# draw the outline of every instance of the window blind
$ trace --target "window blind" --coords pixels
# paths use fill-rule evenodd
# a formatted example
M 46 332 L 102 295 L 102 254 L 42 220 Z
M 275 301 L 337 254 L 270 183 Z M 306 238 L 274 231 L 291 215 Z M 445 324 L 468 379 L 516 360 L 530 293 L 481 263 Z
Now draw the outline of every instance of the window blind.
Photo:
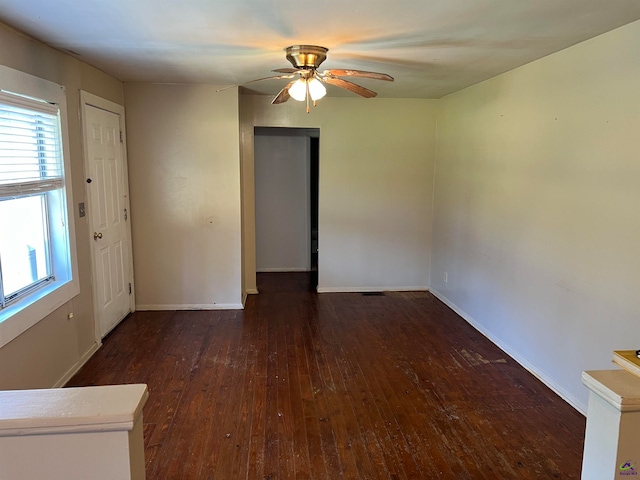
M 61 188 L 64 186 L 62 154 L 59 138 L 59 111 L 57 106 L 41 101 L 0 91 L 0 199 L 40 193 Z

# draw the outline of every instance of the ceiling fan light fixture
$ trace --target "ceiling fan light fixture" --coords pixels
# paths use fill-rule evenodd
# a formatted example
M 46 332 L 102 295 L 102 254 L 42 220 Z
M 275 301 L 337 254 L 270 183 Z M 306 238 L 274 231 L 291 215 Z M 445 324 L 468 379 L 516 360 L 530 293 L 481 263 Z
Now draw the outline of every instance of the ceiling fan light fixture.
M 322 98 L 326 95 L 326 88 L 321 81 L 316 78 L 312 78 L 307 81 L 310 96 L 313 101 L 316 101 Z
M 313 45 L 292 45 L 285 49 L 287 60 L 296 68 L 312 69 L 316 70 L 326 58 L 328 49 L 324 47 Z
M 393 81 L 392 77 L 384 73 L 347 69 L 331 69 L 321 72 L 317 71 L 320 65 L 326 58 L 328 49 L 317 45 L 293 45 L 286 48 L 286 57 L 291 63 L 294 68 L 279 68 L 272 71 L 282 75 L 273 76 L 250 81 L 249 83 L 270 79 L 293 78 L 298 77 L 284 86 L 272 100 L 271 104 L 281 104 L 286 102 L 291 98 L 297 101 L 306 102 L 308 114 L 310 104 L 316 105 L 316 101 L 324 97 L 327 93 L 325 83 L 347 90 L 365 98 L 371 98 L 377 96 L 375 92 L 341 77 L 358 77 L 378 80 Z
M 298 79 L 300 80 L 295 81 L 289 89 L 289 94 L 292 99 L 299 101 L 303 101 L 306 99 L 307 89 L 306 84 L 306 80 L 302 78 Z

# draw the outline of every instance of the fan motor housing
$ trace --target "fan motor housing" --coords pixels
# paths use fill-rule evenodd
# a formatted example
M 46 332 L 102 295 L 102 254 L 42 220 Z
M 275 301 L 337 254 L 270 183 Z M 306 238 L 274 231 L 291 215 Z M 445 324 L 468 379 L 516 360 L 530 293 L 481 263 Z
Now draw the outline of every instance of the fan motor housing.
M 286 48 L 285 51 L 287 60 L 296 68 L 304 68 L 317 69 L 326 58 L 326 56 L 328 49 L 324 47 L 311 45 L 294 45 Z

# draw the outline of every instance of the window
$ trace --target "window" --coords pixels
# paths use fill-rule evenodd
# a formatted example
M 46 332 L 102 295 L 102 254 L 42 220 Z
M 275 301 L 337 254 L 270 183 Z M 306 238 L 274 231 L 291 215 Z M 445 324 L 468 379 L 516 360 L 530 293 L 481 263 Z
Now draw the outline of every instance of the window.
M 61 223 L 53 204 L 60 203 L 58 199 L 64 187 L 62 153 L 59 129 L 58 108 L 45 103 L 26 100 L 6 94 L 0 93 L 0 218 L 4 227 L 0 232 L 0 310 L 55 280 L 52 250 L 55 246 L 52 241 L 51 229 Z
M 68 162 L 65 163 L 66 137 L 63 130 L 64 120 L 64 89 L 50 82 L 2 67 L 0 73 L 1 88 L 0 95 L 0 347 L 7 343 L 77 294 L 79 290 L 74 274 L 75 258 L 73 254 L 73 225 L 67 207 L 71 202 L 65 179 Z M 22 92 L 20 82 L 14 81 L 23 77 L 29 79 Z M 3 87 L 12 81 L 18 93 Z

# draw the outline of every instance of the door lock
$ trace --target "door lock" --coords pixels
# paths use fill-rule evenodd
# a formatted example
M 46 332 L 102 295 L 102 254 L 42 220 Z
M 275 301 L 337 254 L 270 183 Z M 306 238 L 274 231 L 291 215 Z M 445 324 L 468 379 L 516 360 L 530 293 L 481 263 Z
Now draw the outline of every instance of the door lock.
M 103 235 L 100 231 L 99 233 L 94 232 L 93 236 L 94 240 L 102 239 Z

